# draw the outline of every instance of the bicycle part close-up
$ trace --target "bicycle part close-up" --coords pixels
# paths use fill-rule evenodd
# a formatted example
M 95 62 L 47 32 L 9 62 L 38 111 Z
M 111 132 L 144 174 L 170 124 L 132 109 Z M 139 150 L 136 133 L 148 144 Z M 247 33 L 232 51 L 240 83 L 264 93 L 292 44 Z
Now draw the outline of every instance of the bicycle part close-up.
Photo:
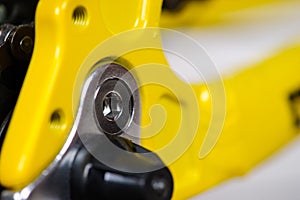
M 243 0 L 239 1 L 221 0 L 108 0 L 12 0 L 0 0 L 0 165 L 1 200 L 53 199 L 63 200 L 90 199 L 188 199 L 201 194 L 231 178 L 243 176 L 299 137 L 300 115 L 300 78 L 299 74 L 300 58 L 300 26 L 299 22 L 300 0 Z

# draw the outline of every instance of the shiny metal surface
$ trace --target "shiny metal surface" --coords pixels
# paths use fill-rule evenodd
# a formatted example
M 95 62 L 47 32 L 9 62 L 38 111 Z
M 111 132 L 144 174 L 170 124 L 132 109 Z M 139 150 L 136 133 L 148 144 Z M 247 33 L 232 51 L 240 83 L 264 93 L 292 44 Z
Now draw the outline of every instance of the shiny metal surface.
M 54 173 L 56 169 L 66 156 L 74 156 L 72 152 L 72 148 L 76 143 L 79 140 L 78 133 L 88 131 L 97 134 L 104 134 L 104 133 L 98 123 L 95 110 L 95 102 L 97 93 L 102 89 L 101 84 L 106 81 L 112 79 L 118 79 L 122 81 L 122 84 L 126 84 L 126 86 L 132 95 L 131 99 L 135 106 L 131 106 L 132 110 L 128 109 L 126 112 L 130 112 L 131 114 L 125 125 L 121 130 L 127 133 L 121 133 L 122 136 L 135 142 L 138 143 L 139 130 L 137 125 L 140 121 L 140 99 L 136 82 L 131 74 L 123 67 L 114 63 L 106 64 L 100 62 L 93 67 L 95 70 L 87 79 L 82 91 L 80 107 L 78 109 L 75 122 L 66 142 L 59 153 L 47 169 L 46 168 L 37 179 L 27 186 L 19 191 L 11 191 L 7 190 L 2 192 L 1 197 L 2 200 L 17 200 L 40 199 L 46 185 L 52 181 L 51 177 Z M 57 187 L 58 191 L 54 194 L 51 194 L 51 199 L 61 199 L 60 194 L 65 194 L 66 186 L 63 181 L 61 187 Z M 118 83 L 115 88 L 118 90 Z M 118 125 L 117 121 L 116 125 Z
M 140 107 L 140 99 L 137 84 L 134 78 L 125 68 L 118 64 L 114 63 L 103 63 L 101 62 L 95 65 L 96 70 L 91 75 L 86 82 L 84 98 L 82 106 L 82 115 L 80 119 L 78 131 L 80 136 L 91 133 L 107 134 L 112 135 L 121 135 L 121 136 L 131 140 L 138 144 L 139 142 Z M 109 105 L 116 107 L 113 115 L 116 115 L 113 120 L 108 118 L 107 109 L 114 109 L 111 107 L 109 108 L 104 105 L 108 103 L 106 97 L 111 96 L 111 100 L 120 102 L 109 102 L 111 103 L 120 104 L 118 109 L 118 105 Z

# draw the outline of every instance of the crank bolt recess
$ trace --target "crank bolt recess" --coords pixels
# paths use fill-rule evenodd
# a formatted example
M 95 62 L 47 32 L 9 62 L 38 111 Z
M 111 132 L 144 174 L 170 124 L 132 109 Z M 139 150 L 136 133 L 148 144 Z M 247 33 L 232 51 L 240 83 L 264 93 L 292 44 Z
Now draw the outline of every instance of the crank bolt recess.
M 134 108 L 133 95 L 126 82 L 121 79 L 115 77 L 104 81 L 99 88 L 96 94 L 95 102 L 95 112 L 98 123 L 103 132 L 110 135 L 118 135 L 125 131 L 132 121 L 133 111 Z

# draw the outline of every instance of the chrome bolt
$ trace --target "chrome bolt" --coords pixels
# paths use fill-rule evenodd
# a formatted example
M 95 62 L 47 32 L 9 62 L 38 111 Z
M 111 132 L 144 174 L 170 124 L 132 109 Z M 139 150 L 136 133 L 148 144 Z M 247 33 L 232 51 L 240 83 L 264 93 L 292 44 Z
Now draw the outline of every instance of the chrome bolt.
M 20 42 L 20 47 L 23 52 L 27 54 L 31 53 L 33 46 L 33 42 L 32 38 L 28 37 L 30 36 L 25 36 L 25 38 L 24 36 Z
M 111 121 L 116 121 L 119 117 L 121 114 L 123 109 L 122 104 L 122 99 L 120 95 L 120 94 L 115 91 L 110 91 L 112 92 L 107 93 L 103 100 L 103 114 L 105 118 Z
M 98 90 L 96 91 L 96 95 L 94 100 L 95 110 L 95 115 L 101 129 L 105 133 L 112 135 L 116 135 L 120 134 L 127 129 L 130 124 L 132 120 L 134 105 L 133 99 L 132 97 L 132 93 L 128 86 L 126 82 L 118 78 L 115 77 L 111 79 L 106 79 L 100 86 Z

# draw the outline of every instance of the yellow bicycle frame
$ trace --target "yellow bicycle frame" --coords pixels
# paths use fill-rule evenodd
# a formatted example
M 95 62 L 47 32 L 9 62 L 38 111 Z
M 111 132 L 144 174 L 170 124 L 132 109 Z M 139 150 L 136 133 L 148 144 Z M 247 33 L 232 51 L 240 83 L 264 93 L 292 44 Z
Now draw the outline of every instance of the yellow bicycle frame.
M 2 148 L 0 162 L 0 183 L 6 187 L 17 191 L 35 180 L 47 167 L 53 161 L 65 142 L 67 137 L 71 130 L 80 100 L 80 93 L 76 94 L 74 99 L 74 86 L 82 86 L 89 71 L 78 78 L 77 74 L 90 53 L 97 45 L 109 38 L 123 31 L 151 27 L 158 27 L 160 22 L 162 0 L 133 0 L 129 1 L 117 0 L 40 0 L 37 10 L 35 22 L 36 32 L 35 45 L 32 59 Z M 201 157 L 199 153 L 203 144 L 208 126 L 214 126 L 210 119 L 212 114 L 212 101 L 210 97 L 203 99 L 201 94 L 210 92 L 205 84 L 201 84 L 192 86 L 197 98 L 200 112 L 204 112 L 204 119 L 200 120 L 197 134 L 189 147 L 179 159 L 169 165 L 174 179 L 174 199 L 183 199 L 194 195 L 209 188 L 230 177 L 243 175 L 261 161 L 297 136 L 299 130 L 295 122 L 297 115 L 297 111 L 293 110 L 295 102 L 290 100 L 290 96 L 300 89 L 300 78 L 299 74 L 300 60 L 300 43 L 295 43 L 288 48 L 284 49 L 260 63 L 236 74 L 229 78 L 224 78 L 224 85 L 226 97 L 226 116 L 219 140 L 212 150 L 208 155 Z M 154 103 L 162 104 L 168 114 L 165 125 L 158 135 L 141 141 L 142 146 L 154 151 L 171 141 L 178 128 L 176 124 L 180 122 L 181 111 L 177 102 L 173 100 L 169 92 L 157 86 L 151 85 L 141 89 L 142 108 L 142 125 L 149 125 L 148 111 Z M 248 0 L 235 1 L 231 0 L 218 0 L 199 2 L 199 9 L 204 5 L 203 23 L 217 23 L 219 15 L 238 9 L 258 4 L 271 2 L 271 0 L 258 1 Z M 160 63 L 165 64 L 167 62 L 162 51 L 148 49 L 126 55 L 122 58 L 126 60 L 134 67 L 150 63 Z M 173 27 L 180 25 L 191 13 L 180 12 L 175 24 L 170 21 L 173 14 L 163 14 L 161 25 Z M 159 156 L 164 160 L 168 160 L 168 155 L 163 153 Z M 142 131 L 141 135 L 151 133 L 150 129 Z M 133 34 L 131 40 L 138 41 L 137 36 Z M 144 74 L 138 74 L 138 79 L 143 79 Z M 194 4 L 186 9 L 194 9 Z M 100 60 L 105 57 L 99 57 L 95 60 Z M 111 49 L 120 47 L 114 45 Z M 165 78 L 158 74 L 158 78 Z M 82 88 L 75 88 L 78 92 Z

